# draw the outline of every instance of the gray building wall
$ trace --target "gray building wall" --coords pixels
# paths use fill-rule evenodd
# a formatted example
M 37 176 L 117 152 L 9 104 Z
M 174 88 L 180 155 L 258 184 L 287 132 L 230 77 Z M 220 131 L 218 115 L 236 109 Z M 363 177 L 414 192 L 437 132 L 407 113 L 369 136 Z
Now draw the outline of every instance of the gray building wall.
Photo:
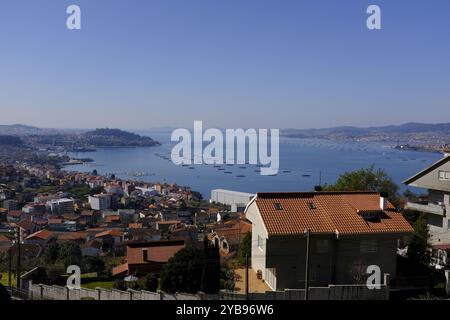
M 378 235 L 349 237 L 336 239 L 336 235 L 317 235 L 311 234 L 310 241 L 309 280 L 310 286 L 326 286 L 330 284 L 355 284 L 365 282 L 367 267 L 371 265 L 376 265 L 380 267 L 382 273 L 388 273 L 395 279 L 396 265 L 397 237 L 393 237 Z M 306 248 L 306 238 L 301 236 L 293 237 L 272 237 L 267 240 L 265 268 L 274 268 L 276 272 L 276 290 L 305 288 Z M 361 243 L 365 240 L 376 240 L 376 252 L 361 252 Z M 323 243 L 328 243 L 328 248 L 324 250 Z
M 450 191 L 450 180 L 439 180 L 439 171 L 450 171 L 450 161 L 449 161 L 436 168 L 408 185 L 412 186 L 426 189 L 446 191 L 448 194 Z
M 422 204 L 408 203 L 406 208 L 425 212 L 428 214 L 428 224 L 431 236 L 430 241 L 432 245 L 443 244 L 450 243 L 450 233 L 449 229 L 450 223 L 449 218 L 445 215 L 450 212 L 450 180 L 441 180 L 439 177 L 439 171 L 446 171 L 450 172 L 450 160 L 441 165 L 408 185 L 416 187 L 428 189 L 428 204 Z

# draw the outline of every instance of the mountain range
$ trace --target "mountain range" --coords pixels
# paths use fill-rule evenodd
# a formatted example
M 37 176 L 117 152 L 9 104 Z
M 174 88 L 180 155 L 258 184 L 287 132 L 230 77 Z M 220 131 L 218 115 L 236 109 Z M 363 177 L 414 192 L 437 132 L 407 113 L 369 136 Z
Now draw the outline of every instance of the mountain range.
M 304 138 L 339 136 L 352 136 L 354 137 L 371 135 L 376 134 L 395 134 L 428 133 L 450 134 L 450 123 L 429 124 L 421 123 L 408 123 L 400 125 L 393 125 L 374 127 L 369 127 L 365 128 L 349 126 L 343 126 L 327 128 L 311 129 L 286 129 L 281 131 L 284 136 Z

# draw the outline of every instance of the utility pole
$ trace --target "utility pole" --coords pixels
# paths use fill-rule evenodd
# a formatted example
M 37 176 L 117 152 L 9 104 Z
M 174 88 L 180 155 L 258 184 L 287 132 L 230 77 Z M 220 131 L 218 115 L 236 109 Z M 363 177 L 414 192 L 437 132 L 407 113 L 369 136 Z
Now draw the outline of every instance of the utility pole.
M 305 275 L 305 300 L 308 300 L 309 296 L 309 261 L 310 241 L 310 231 L 308 228 L 306 231 L 305 229 L 306 239 L 306 256 Z
M 250 299 L 249 298 L 249 258 L 248 254 L 245 255 L 246 265 L 246 273 L 245 284 L 245 288 L 246 300 Z
M 11 290 L 12 286 L 12 246 L 11 246 L 8 251 L 8 286 Z
M 16 276 L 16 286 L 18 292 L 20 288 L 20 269 L 21 251 L 20 227 L 17 227 L 16 236 L 17 234 L 17 257 Z

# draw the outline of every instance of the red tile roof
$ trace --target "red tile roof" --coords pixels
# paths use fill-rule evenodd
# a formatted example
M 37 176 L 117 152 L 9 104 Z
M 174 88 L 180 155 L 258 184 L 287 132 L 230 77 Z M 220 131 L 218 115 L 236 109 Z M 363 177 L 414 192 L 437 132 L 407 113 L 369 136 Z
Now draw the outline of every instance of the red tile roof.
M 29 219 L 24 219 L 17 223 L 18 224 L 16 225 L 25 230 L 32 230 L 34 227 L 34 223 Z
M 127 264 L 142 264 L 152 262 L 165 263 L 179 251 L 185 247 L 184 241 L 157 241 L 155 242 L 141 243 L 133 244 L 131 243 L 127 245 Z M 147 250 L 147 260 L 144 260 L 144 250 Z
M 229 221 L 221 225 L 213 226 L 212 229 L 219 237 L 225 237 L 229 244 L 237 244 L 241 242 L 247 233 L 247 232 L 251 232 L 252 226 L 250 222 L 243 220 L 237 221 Z
M 276 235 L 302 234 L 308 229 L 313 233 L 333 233 L 337 232 L 341 234 L 382 233 L 408 233 L 413 231 L 412 227 L 394 207 L 389 202 L 387 210 L 381 211 L 380 206 L 380 194 L 372 192 L 292 192 L 290 193 L 258 193 L 255 201 L 267 230 L 269 234 Z M 366 220 L 358 213 L 362 211 L 380 213 L 378 220 Z M 275 203 L 280 203 L 281 210 L 276 210 Z
M 180 220 L 169 220 L 167 221 L 157 221 L 157 224 L 164 225 L 170 225 L 182 223 L 181 222 Z
M 107 230 L 102 232 L 95 235 L 96 238 L 98 238 L 110 235 L 110 236 L 121 237 L 125 234 L 122 231 L 114 229 L 111 230 Z
M 450 250 L 450 243 L 446 243 L 448 244 L 443 244 L 433 245 L 433 248 L 437 249 L 446 250 Z
M 111 216 L 107 216 L 105 219 L 105 221 L 109 223 L 112 222 L 120 222 L 120 216 L 118 215 L 109 215 Z
M 49 239 L 53 236 L 53 233 L 49 231 L 44 229 L 45 230 L 41 230 L 34 233 L 25 238 L 25 240 L 36 239 L 48 240 Z
M 19 217 L 24 213 L 21 211 L 17 211 L 17 210 L 15 211 L 9 211 L 9 213 L 7 215 L 10 217 Z
M 87 235 L 87 232 L 79 231 L 77 232 L 65 232 L 55 233 L 56 238 L 61 241 L 70 240 L 82 240 L 86 239 Z
M 112 275 L 114 276 L 118 276 L 122 274 L 126 274 L 128 272 L 129 268 L 129 267 L 128 263 L 125 263 L 113 268 L 112 271 Z
M 49 218 L 48 220 L 48 224 L 61 224 L 63 221 L 63 219 L 61 218 Z
M 11 241 L 9 238 L 2 234 L 0 234 L 0 242 L 5 242 L 10 243 Z

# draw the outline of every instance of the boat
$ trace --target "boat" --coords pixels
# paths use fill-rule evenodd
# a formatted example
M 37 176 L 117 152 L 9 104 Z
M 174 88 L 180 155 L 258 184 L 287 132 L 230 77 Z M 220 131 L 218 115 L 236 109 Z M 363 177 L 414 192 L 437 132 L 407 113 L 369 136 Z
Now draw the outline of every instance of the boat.
M 281 172 L 286 173 L 291 173 L 291 171 L 289 170 L 284 170 Z
M 245 177 L 245 175 L 237 175 L 236 177 L 240 178 Z
M 232 174 L 232 172 L 228 171 L 224 171 L 225 174 Z
M 190 169 L 194 169 L 196 168 L 192 166 L 190 167 L 188 168 Z
M 302 177 L 309 177 L 312 175 L 306 174 L 302 174 Z

